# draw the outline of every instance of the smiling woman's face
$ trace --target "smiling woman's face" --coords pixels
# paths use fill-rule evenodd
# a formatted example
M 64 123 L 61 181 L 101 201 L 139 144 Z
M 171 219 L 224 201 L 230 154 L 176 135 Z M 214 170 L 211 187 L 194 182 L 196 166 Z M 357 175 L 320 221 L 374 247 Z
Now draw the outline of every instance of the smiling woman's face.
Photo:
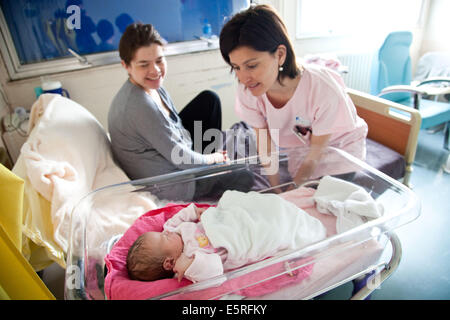
M 146 91 L 153 89 L 158 89 L 162 84 L 166 71 L 167 67 L 162 45 L 154 43 L 149 46 L 141 47 L 136 51 L 133 59 L 131 60 L 129 65 L 126 65 L 122 60 L 122 64 L 127 71 L 130 77 L 130 81 L 144 89 Z
M 278 71 L 279 66 L 284 63 L 284 57 L 278 53 L 278 49 L 273 55 L 268 52 L 257 51 L 249 47 L 243 46 L 244 47 L 239 47 L 230 52 L 229 56 L 231 65 L 239 81 L 247 87 L 254 96 L 259 96 L 265 93 L 273 87 L 277 83 Z

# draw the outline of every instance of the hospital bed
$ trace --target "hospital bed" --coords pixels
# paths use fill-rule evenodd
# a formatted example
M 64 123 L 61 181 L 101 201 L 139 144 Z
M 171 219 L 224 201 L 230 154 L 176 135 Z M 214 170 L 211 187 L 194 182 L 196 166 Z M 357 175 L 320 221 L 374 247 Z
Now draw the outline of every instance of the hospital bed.
M 207 179 L 245 170 L 255 173 L 255 183 L 251 190 L 258 192 L 274 192 L 273 188 L 269 185 L 257 158 L 253 157 L 238 160 L 230 164 L 187 170 L 182 172 L 130 182 L 123 172 L 113 161 L 107 136 L 103 128 L 89 112 L 71 100 L 56 95 L 44 95 L 32 106 L 29 135 L 13 171 L 25 180 L 24 231 L 25 241 L 22 251 L 36 270 L 44 268 L 49 263 L 56 262 L 66 269 L 66 282 L 65 295 L 67 299 L 114 299 L 105 290 L 105 284 L 110 287 L 111 270 L 105 267 L 105 258 L 141 215 L 151 215 L 154 210 L 175 204 L 181 205 L 187 201 L 167 195 L 163 198 L 156 196 L 174 184 L 188 184 L 198 179 Z M 394 270 L 401 256 L 401 245 L 392 230 L 413 220 L 420 214 L 420 203 L 412 191 L 395 179 L 336 149 L 329 149 L 322 162 L 329 168 L 334 168 L 337 163 L 349 174 L 344 178 L 362 188 L 385 207 L 388 214 L 342 234 L 333 234 L 319 243 L 227 273 L 223 277 L 185 286 L 145 298 L 204 298 L 209 299 L 232 298 L 266 298 L 275 299 L 296 298 L 311 298 L 333 287 L 376 270 L 378 275 L 355 297 L 362 298 Z M 353 90 L 350 94 L 357 107 L 396 122 L 393 126 L 407 129 L 408 133 L 396 136 L 406 137 L 405 148 L 398 150 L 408 164 L 412 161 L 408 156 L 414 155 L 417 138 L 414 134 L 417 120 L 413 111 L 410 117 L 391 117 L 389 110 L 397 105 Z M 302 188 L 315 189 L 319 180 L 314 177 L 311 185 L 293 189 L 280 195 L 295 203 L 295 192 Z M 279 166 L 284 173 L 289 159 L 283 154 L 278 154 Z M 211 205 L 216 203 L 220 195 L 215 195 L 198 201 Z M 282 189 L 294 186 L 287 175 L 282 175 Z M 390 246 L 392 253 L 391 259 L 383 257 Z M 335 175 L 343 172 L 325 171 L 320 174 Z M 383 126 L 384 136 L 391 136 L 389 131 Z M 282 284 L 287 284 L 278 290 L 272 290 Z M 288 278 L 278 282 L 283 276 Z M 253 292 L 265 293 L 257 295 Z

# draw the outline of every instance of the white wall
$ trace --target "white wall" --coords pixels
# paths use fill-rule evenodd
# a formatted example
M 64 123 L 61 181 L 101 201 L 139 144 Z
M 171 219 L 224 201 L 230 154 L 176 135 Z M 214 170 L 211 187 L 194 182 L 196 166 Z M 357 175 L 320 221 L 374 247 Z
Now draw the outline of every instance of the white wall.
M 223 129 L 229 128 L 237 119 L 234 113 L 234 92 L 236 85 L 236 81 L 229 71 L 229 67 L 224 63 L 219 51 L 215 50 L 207 52 L 168 57 L 168 72 L 164 84 L 179 111 L 202 90 L 210 89 L 218 93 L 221 99 L 223 110 Z M 107 116 L 110 104 L 116 93 L 127 78 L 127 73 L 119 64 L 100 67 L 48 76 L 48 79 L 58 79 L 69 92 L 72 99 L 85 107 L 94 114 L 101 123 L 107 128 Z M 40 85 L 40 78 L 28 79 L 4 83 L 4 88 L 12 107 L 21 106 L 30 108 L 35 99 L 34 88 Z
M 0 92 L 0 119 L 5 115 L 7 114 L 8 110 L 6 101 L 4 100 L 4 96 L 2 92 Z
M 2 119 L 4 115 L 8 113 L 9 112 L 9 108 L 7 107 L 7 103 L 4 99 L 8 99 L 9 102 L 9 98 L 5 91 L 5 83 L 7 80 L 7 72 L 1 54 L 0 55 L 0 66 L 0 84 L 1 86 L 0 91 L 1 89 L 0 96 L 0 119 Z
M 420 56 L 427 52 L 434 51 L 445 51 L 450 53 L 450 44 L 449 37 L 448 33 L 450 29 L 450 0 L 432 0 L 430 4 L 428 22 L 425 29 L 423 42 L 420 51 Z

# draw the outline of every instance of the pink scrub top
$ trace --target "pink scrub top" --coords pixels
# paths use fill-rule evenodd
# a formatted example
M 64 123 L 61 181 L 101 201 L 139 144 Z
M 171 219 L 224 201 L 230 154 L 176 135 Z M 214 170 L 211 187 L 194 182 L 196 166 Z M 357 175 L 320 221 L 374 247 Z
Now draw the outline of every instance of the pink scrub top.
M 357 115 L 355 106 L 346 92 L 346 87 L 343 80 L 339 74 L 327 68 L 316 65 L 305 65 L 301 79 L 291 99 L 281 108 L 275 108 L 269 100 L 266 94 L 255 97 L 243 84 L 239 84 L 236 99 L 235 110 L 240 118 L 254 128 L 277 129 L 279 133 L 278 141 L 273 141 L 281 151 L 289 154 L 289 173 L 294 176 L 307 153 L 310 140 L 311 132 L 316 136 L 331 134 L 328 146 L 337 147 L 364 161 L 366 152 L 365 144 L 368 128 L 364 120 Z M 327 167 L 325 159 L 315 173 L 317 177 L 327 174 L 345 173 L 344 162 L 340 168 L 330 160 Z M 300 127 L 305 134 L 299 139 L 294 132 L 294 127 Z

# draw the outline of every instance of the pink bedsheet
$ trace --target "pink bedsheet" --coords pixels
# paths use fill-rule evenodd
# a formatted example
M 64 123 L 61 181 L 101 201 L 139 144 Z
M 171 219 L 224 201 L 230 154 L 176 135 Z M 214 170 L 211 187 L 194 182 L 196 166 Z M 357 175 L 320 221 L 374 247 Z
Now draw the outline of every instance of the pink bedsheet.
M 105 262 L 108 269 L 108 273 L 105 279 L 105 293 L 108 299 L 115 300 L 131 300 L 148 299 L 186 286 L 192 283 L 184 278 L 180 283 L 175 279 L 165 279 L 149 282 L 130 280 L 126 268 L 126 257 L 129 248 L 139 235 L 148 231 L 161 231 L 166 220 L 188 205 L 169 205 L 163 208 L 152 210 L 140 217 L 136 221 L 116 244 L 111 251 L 105 258 Z M 274 292 L 287 285 L 300 282 L 309 277 L 313 269 L 313 264 L 309 264 L 296 270 L 255 285 L 253 284 L 270 276 L 286 271 L 285 263 L 277 263 L 243 276 L 229 280 L 217 286 L 182 294 L 172 295 L 167 299 L 213 299 L 227 293 L 232 293 L 248 297 L 255 297 Z M 285 199 L 294 203 L 312 215 L 318 217 L 324 224 L 327 229 L 327 236 L 335 234 L 335 217 L 324 215 L 315 210 L 312 196 L 315 190 L 307 188 L 301 188 L 286 193 L 282 195 Z M 308 262 L 304 259 L 288 265 L 290 269 Z M 208 207 L 209 205 L 196 204 L 201 207 Z

